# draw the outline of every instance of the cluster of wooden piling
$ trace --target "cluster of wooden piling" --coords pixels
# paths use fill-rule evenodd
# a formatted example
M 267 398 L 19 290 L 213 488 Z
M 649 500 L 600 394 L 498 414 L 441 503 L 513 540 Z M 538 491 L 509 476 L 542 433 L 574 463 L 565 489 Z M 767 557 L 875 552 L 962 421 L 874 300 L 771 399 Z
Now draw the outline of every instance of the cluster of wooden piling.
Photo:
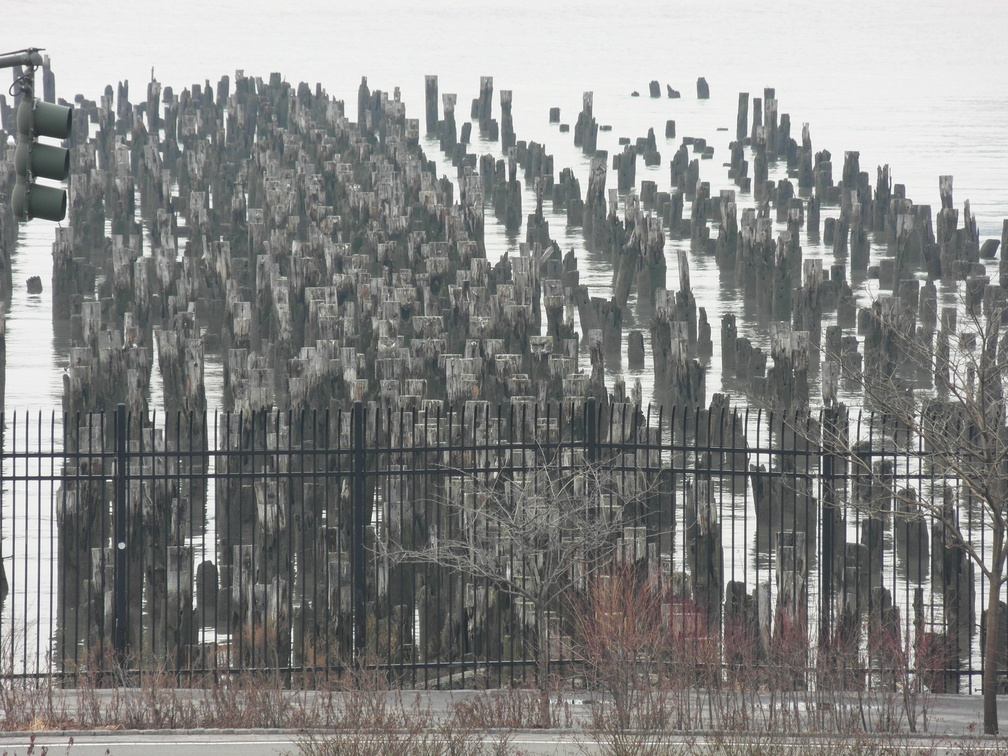
M 757 546 L 776 554 L 779 627 L 802 627 L 810 554 L 821 528 L 812 482 L 819 464 L 751 467 L 725 396 L 706 402 L 706 368 L 715 353 L 711 326 L 691 287 L 687 252 L 677 254 L 678 288 L 667 289 L 666 239 L 687 240 L 693 254 L 710 254 L 769 337 L 765 348 L 730 313 L 721 317 L 721 384 L 792 420 L 814 405 L 817 379 L 825 407 L 835 408 L 842 390 L 935 381 L 900 356 L 897 337 L 911 332 L 925 350 L 946 354 L 956 333 L 955 309 L 937 307 L 937 286 L 964 279 L 972 305 L 987 311 L 1006 297 L 1008 266 L 1002 253 L 997 284 L 984 271 L 998 244 L 981 241 L 967 201 L 961 219 L 953 204 L 951 176 L 939 179 L 940 210 L 914 205 L 882 166 L 873 187 L 855 151 L 846 151 L 837 183 L 829 150 L 814 152 L 807 123 L 798 142 L 772 88 L 756 99 L 741 93 L 727 173 L 737 187 L 713 197 L 699 166 L 715 152 L 703 137 L 683 136 L 678 147 L 659 145 L 653 129 L 611 156 L 599 150 L 592 92 L 585 92 L 572 140 L 591 160 L 585 191 L 571 169 L 556 170 L 544 145 L 517 139 L 510 90 L 499 91 L 500 119 L 495 119 L 493 78 L 482 77 L 467 120 L 459 119 L 456 94 L 439 92 L 437 76 L 425 77 L 425 130 L 457 171 L 458 196 L 420 149 L 420 121 L 408 118 L 399 96 L 360 85 L 355 115 L 318 87 L 238 75 L 178 92 L 151 81 L 141 102 L 131 103 L 128 84 L 108 88 L 98 102 L 76 98 L 69 226 L 57 229 L 53 250 L 53 318 L 70 329 L 72 342 L 63 398 L 64 411 L 93 430 L 69 444 L 59 512 L 61 561 L 61 654 L 69 663 L 111 632 L 109 453 L 126 433 L 134 450 L 181 452 L 186 470 L 134 471 L 135 532 L 127 542 L 134 593 L 172 616 L 145 645 L 142 622 L 130 626 L 130 641 L 167 660 L 192 652 L 195 626 L 222 626 L 257 650 L 308 661 L 318 650 L 270 645 L 256 627 L 287 638 L 293 625 L 327 629 L 341 653 L 349 653 L 360 616 L 352 611 L 352 511 L 344 481 L 290 488 L 263 481 L 265 473 L 293 474 L 274 452 L 277 448 L 315 449 L 321 431 L 272 412 L 279 408 L 323 413 L 325 443 L 349 450 L 355 432 L 347 409 L 362 401 L 372 419 L 413 412 L 412 432 L 494 437 L 490 425 L 430 423 L 448 407 L 470 406 L 469 419 L 498 404 L 524 410 L 560 401 L 575 414 L 590 398 L 601 409 L 639 404 L 639 390 L 606 386 L 605 369 L 623 365 L 625 326 L 629 369 L 642 369 L 649 334 L 657 397 L 680 421 L 679 437 L 705 438 L 710 448 L 685 490 L 691 595 L 711 626 L 738 623 L 770 653 L 768 589 L 724 584 L 722 547 L 709 470 L 749 477 L 758 521 Z M 857 572 L 833 571 L 838 606 L 891 618 L 893 609 L 881 585 L 881 520 L 868 519 L 858 544 L 830 540 L 829 553 Z M 959 649 L 972 633 L 970 564 L 932 530 L 931 575 Z M 584 233 L 586 246 L 613 261 L 613 296 L 593 296 L 579 278 L 577 259 L 552 240 L 545 201 Z M 459 628 L 423 626 L 414 640 L 405 602 L 374 616 L 403 659 L 411 643 L 434 655 L 463 644 Z M 213 432 L 226 441 L 216 452 L 216 554 L 194 570 L 191 538 L 203 528 Z M 422 578 L 391 568 L 368 578 L 429 603 L 457 577 L 429 571 Z M 895 541 L 912 583 L 927 579 L 927 525 L 911 516 Z M 491 265 L 484 244 L 485 207 L 511 232 L 527 226 L 519 251 Z M 223 410 L 236 412 L 208 429 L 205 363 L 210 354 L 223 364 Z M 637 178 L 637 160 L 658 165 L 670 153 L 668 190 Z M 392 523 L 407 508 L 405 472 L 382 495 Z M 802 228 L 833 250 L 835 265 L 803 257 Z M 858 311 L 851 284 L 877 278 L 880 301 Z M 16 232 L 4 204 L 0 225 L 5 275 Z M 807 440 L 781 427 L 778 440 L 788 452 L 812 452 Z M 483 141 L 500 142 L 500 154 L 471 154 L 473 123 Z M 285 581 L 276 567 L 292 561 L 322 566 Z M 151 370 L 156 354 L 164 404 L 151 408 Z M 127 409 L 125 429 L 95 420 L 121 405 Z M 879 504 L 871 479 L 862 482 L 866 510 Z M 521 196 L 531 187 L 536 210 L 525 216 Z M 786 164 L 787 179 L 769 180 L 772 164 Z M 166 423 L 152 427 L 150 409 L 164 410 Z M 305 537 L 325 520 L 325 539 Z M 292 613 L 291 592 L 309 599 Z M 448 480 L 443 495 L 467 484 Z M 368 521 L 370 546 L 380 535 Z M 476 624 L 498 622 L 484 611 Z M 701 77 L 696 96 L 710 96 Z
M 461 190 L 456 203 L 450 182 L 438 179 L 419 147 L 419 122 L 407 118 L 397 94 L 373 91 L 362 80 L 355 124 L 321 88 L 292 87 L 275 75 L 267 82 L 241 76 L 175 93 L 151 81 L 143 102 L 132 104 L 127 84 L 107 89 L 99 103 L 77 98 L 69 227 L 58 229 L 53 249 L 54 321 L 69 323 L 73 347 L 65 378 L 64 411 L 78 426 L 106 428 L 83 444 L 100 461 L 67 461 L 59 523 L 66 572 L 59 653 L 69 666 L 93 651 L 93 638 L 108 639 L 112 519 L 103 509 L 110 474 L 108 453 L 122 434 L 96 419 L 124 404 L 132 452 L 183 454 L 188 469 L 167 471 L 182 481 L 159 487 L 138 469 L 130 495 L 134 536 L 126 540 L 133 596 L 164 609 L 166 585 L 198 579 L 197 617 L 256 643 L 254 627 L 282 628 L 295 620 L 282 608 L 293 589 L 314 595 L 315 585 L 288 585 L 267 567 L 290 558 L 282 545 L 292 526 L 281 514 L 300 504 L 253 480 L 276 464 L 268 449 L 305 443 L 304 434 L 282 423 L 255 425 L 259 413 L 279 408 L 324 409 L 336 417 L 358 400 L 379 410 L 439 413 L 448 401 L 543 406 L 551 400 L 578 407 L 591 395 L 606 407 L 602 328 L 618 346 L 620 325 L 605 319 L 584 331 L 593 367 L 587 375 L 578 369 L 578 337 L 569 324 L 577 300 L 576 265 L 562 259 L 542 213 L 543 194 L 553 186 L 552 158 L 539 145 L 515 140 L 509 110 L 511 92 L 502 92 L 502 137 L 510 152 L 504 176 L 485 185 L 455 131 L 454 95 L 443 94 L 444 116 L 432 126 L 459 169 Z M 540 189 L 521 254 L 490 266 L 483 246 L 484 198 L 500 198 L 508 220 L 522 208 L 518 166 Z M 210 434 L 225 440 L 217 451 L 216 556 L 194 570 L 191 539 L 204 525 Z M 134 617 L 128 644 L 176 661 L 193 642 L 192 630 L 147 639 L 149 628 Z M 223 364 L 223 410 L 232 412 L 217 429 L 206 427 L 206 353 L 219 353 Z M 348 532 L 300 559 L 328 564 L 322 576 L 346 574 Z M 311 522 L 329 517 L 334 534 L 349 522 L 329 494 L 311 498 Z M 490 113 L 493 80 L 486 77 L 473 110 L 485 138 L 497 135 Z M 162 380 L 162 406 L 150 407 L 150 376 L 155 353 Z M 171 594 L 187 606 L 182 622 L 193 612 L 192 590 Z M 353 635 L 339 611 L 333 625 L 344 641 Z M 549 299 L 547 334 L 539 321 L 544 291 Z M 151 409 L 163 411 L 166 423 L 151 425 Z M 347 598 L 328 596 L 322 604 L 343 607 Z M 335 420 L 330 439 L 347 432 Z M 436 80 L 428 80 L 428 94 L 436 99 Z
M 738 212 L 734 191 L 723 191 L 717 206 L 709 199 L 709 190 L 699 178 L 696 158 L 690 162 L 686 137 L 670 162 L 673 201 L 678 196 L 692 201 L 688 222 L 672 202 L 665 205 L 666 232 L 674 238 L 688 237 L 695 252 L 714 254 L 724 279 L 736 284 L 760 324 L 769 330 L 769 354 L 740 333 L 734 313 L 723 316 L 721 332 L 722 386 L 742 390 L 751 403 L 797 418 L 814 402 L 814 380 L 819 379 L 824 406 L 836 407 L 839 392 L 865 390 L 866 399 L 909 386 L 928 389 L 940 378 L 918 367 L 928 359 L 909 359 L 901 345 L 913 340 L 925 354 L 949 355 L 949 342 L 956 337 L 956 307 L 937 308 L 937 287 L 965 280 L 967 306 L 979 313 L 997 312 L 1004 299 L 1004 257 L 999 267 L 1001 279 L 992 285 L 982 260 L 993 258 L 998 240 L 981 241 L 968 203 L 964 206 L 962 226 L 953 205 L 951 176 L 938 180 L 942 206 L 934 226 L 930 207 L 913 205 L 902 186 L 892 184 L 887 165 L 879 168 L 874 188 L 867 173 L 860 170 L 858 152 L 846 151 L 840 182 L 833 183 L 832 157 L 826 149 L 813 154 L 808 125 L 803 126 L 801 144 L 790 137 L 790 115 L 779 115 L 774 90 L 767 89 L 762 100 L 754 98 L 752 128 L 748 129 L 748 94 L 740 95 L 736 139 L 731 146 L 729 173 L 743 193 L 752 192 L 757 206 Z M 760 523 L 789 523 L 807 544 L 817 534 L 816 522 L 803 521 L 820 506 L 810 495 L 808 472 L 754 470 L 752 482 Z M 966 656 L 976 621 L 971 614 L 973 575 L 961 552 L 944 545 L 952 566 L 932 571 L 934 591 L 945 611 L 945 639 L 935 643 L 956 649 L 955 658 Z M 835 544 L 830 552 L 844 554 L 860 576 L 859 585 L 871 587 L 857 605 L 890 616 L 897 611 L 881 582 L 881 539 L 882 523 L 869 519 L 861 545 Z M 687 352 L 676 344 L 691 345 L 696 329 L 683 286 L 675 301 L 686 308 L 671 319 L 675 327 L 663 332 L 666 306 L 658 305 L 651 316 L 657 386 L 668 380 L 666 353 L 670 332 L 673 356 Z M 895 540 L 906 577 L 919 585 L 927 578 L 927 528 L 923 519 L 904 512 L 892 528 L 903 528 Z M 799 238 L 803 225 L 810 239 L 822 238 L 838 261 L 826 271 L 818 259 L 804 259 Z M 876 303 L 858 310 L 851 285 L 867 278 L 876 279 L 882 294 Z M 768 164 L 786 162 L 788 179 L 769 181 Z M 676 407 L 688 393 L 677 389 L 665 402 Z M 629 147 L 614 165 L 618 175 L 628 163 Z M 819 229 L 824 207 L 837 208 L 837 217 L 828 217 Z M 772 528 L 764 534 L 764 549 L 779 533 Z M 655 196 L 647 181 L 641 187 L 641 197 Z M 773 511 L 782 502 L 793 502 L 789 512 Z M 914 621 L 924 638 L 922 613 Z M 616 239 L 619 225 L 604 226 Z M 843 575 L 844 592 L 855 575 Z M 786 225 L 775 240 L 774 223 Z M 831 316 L 836 324 L 824 328 L 824 316 Z M 755 160 L 751 178 L 746 156 Z M 621 179 L 617 188 L 622 193 L 629 182 Z M 864 502 L 869 511 L 878 503 Z

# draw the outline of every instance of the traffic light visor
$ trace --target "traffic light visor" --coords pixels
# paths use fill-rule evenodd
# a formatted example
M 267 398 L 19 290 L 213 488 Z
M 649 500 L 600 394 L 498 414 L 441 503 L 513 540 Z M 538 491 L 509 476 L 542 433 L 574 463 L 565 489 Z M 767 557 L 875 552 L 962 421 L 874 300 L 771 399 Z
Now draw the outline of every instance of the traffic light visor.
M 61 221 L 66 217 L 67 199 L 67 193 L 62 189 L 35 183 L 27 194 L 27 210 L 29 219 L 38 218 L 51 221 Z
M 15 149 L 15 165 L 18 175 L 24 175 L 29 169 L 33 178 L 42 178 L 60 181 L 66 180 L 69 176 L 70 164 L 70 151 L 64 148 L 46 144 L 36 143 L 32 145 L 22 142 Z
M 72 117 L 73 111 L 71 107 L 49 103 L 41 101 L 36 101 L 33 115 L 35 135 L 39 137 L 48 137 L 58 139 L 68 139 L 71 133 Z

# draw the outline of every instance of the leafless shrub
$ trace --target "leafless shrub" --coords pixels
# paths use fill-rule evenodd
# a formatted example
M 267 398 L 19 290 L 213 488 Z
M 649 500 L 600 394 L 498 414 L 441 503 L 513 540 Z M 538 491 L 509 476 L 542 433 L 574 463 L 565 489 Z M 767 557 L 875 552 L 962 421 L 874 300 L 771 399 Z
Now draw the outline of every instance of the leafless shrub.
M 667 624 L 662 617 L 662 596 L 658 586 L 646 584 L 630 565 L 618 564 L 607 570 L 598 572 L 590 579 L 586 596 L 580 601 L 577 624 L 578 649 L 589 670 L 589 679 L 593 687 L 606 693 L 610 697 L 616 725 L 626 729 L 632 726 L 665 727 L 665 721 L 648 721 L 654 712 L 660 674 L 671 639 Z
M 449 720 L 452 725 L 470 729 L 496 729 L 515 730 L 532 729 L 540 726 L 538 692 L 525 688 L 503 688 L 505 689 L 481 691 L 470 697 L 453 703 Z M 551 720 L 556 727 L 570 727 L 572 723 L 570 708 L 565 701 L 557 700 L 552 702 Z
M 946 753 L 953 753 L 957 756 L 1008 756 L 1008 742 L 1005 738 L 993 737 L 980 734 L 975 723 L 971 723 L 968 732 L 950 742 L 946 749 Z

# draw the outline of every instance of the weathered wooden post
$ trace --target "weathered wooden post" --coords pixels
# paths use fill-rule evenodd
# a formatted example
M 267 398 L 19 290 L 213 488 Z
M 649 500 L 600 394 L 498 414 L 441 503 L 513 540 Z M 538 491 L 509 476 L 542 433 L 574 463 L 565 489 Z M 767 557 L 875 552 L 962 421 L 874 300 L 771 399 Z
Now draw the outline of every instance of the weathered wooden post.
M 93 579 L 89 585 L 88 578 L 93 575 L 95 549 L 102 550 L 107 542 L 108 512 L 107 472 L 104 461 L 103 416 L 75 413 L 67 416 L 73 421 L 64 428 L 64 448 L 66 455 L 62 480 L 57 491 L 57 520 L 60 570 L 57 591 L 57 628 L 56 649 L 62 671 L 73 672 L 88 662 L 84 655 L 111 650 L 103 644 L 112 642 L 111 625 L 104 634 L 101 617 L 112 618 L 112 566 L 110 553 L 107 574 L 104 565 L 98 574 L 102 581 L 100 585 Z M 107 583 L 110 599 L 105 608 L 104 589 Z
M 720 635 L 724 578 L 723 552 L 721 526 L 709 475 L 698 471 L 692 481 L 688 481 L 686 495 L 685 533 L 692 574 L 695 599 L 706 620 L 706 631 L 714 635 Z
M 848 464 L 842 455 L 848 439 L 848 413 L 846 407 L 835 403 L 823 409 L 821 416 L 822 440 L 821 474 L 822 478 L 822 511 L 820 527 L 821 537 L 819 631 L 820 648 L 834 647 L 837 652 L 847 647 L 844 633 L 845 603 L 842 596 L 840 602 L 835 599 L 835 590 L 845 584 L 845 571 L 846 527 L 840 502 L 840 495 L 845 485 Z
M 581 147 L 583 152 L 587 155 L 595 155 L 597 148 L 598 124 L 593 116 L 593 93 L 587 90 L 583 95 L 583 106 L 574 128 L 574 143 L 576 147 Z
M 366 468 L 365 405 L 359 401 L 354 404 L 352 418 L 352 430 L 353 468 L 351 484 L 353 499 L 351 539 L 351 580 L 354 598 L 353 619 L 354 626 L 353 647 L 356 658 L 366 649 L 367 607 L 365 526 L 370 522 L 370 513 L 366 509 L 365 485 Z
M 438 113 L 438 79 L 437 75 L 425 75 L 425 120 L 426 134 L 430 136 L 437 133 L 439 120 Z
M 455 108 L 457 99 L 457 95 L 453 93 L 441 93 L 444 115 L 443 119 L 439 125 L 440 145 L 440 149 L 448 155 L 452 152 L 457 142 L 457 134 L 455 116 Z
M 808 643 L 807 608 L 807 557 L 805 545 L 805 533 L 794 531 L 781 531 L 776 534 L 777 607 L 774 628 L 774 646 L 781 668 L 777 683 L 784 689 L 800 690 L 805 688 L 805 670 L 807 666 Z
M 608 205 L 606 197 L 606 162 L 604 157 L 592 157 L 587 189 L 585 196 L 583 214 L 583 230 L 586 241 L 592 247 L 599 247 L 605 236 L 606 222 Z
M 130 527 L 127 495 L 128 489 L 128 423 L 126 406 L 120 403 L 115 410 L 115 483 L 113 549 L 115 554 L 113 578 L 114 592 L 113 619 L 113 644 L 118 664 L 125 667 L 129 648 L 129 587 L 128 556 Z
M 512 90 L 501 90 L 500 95 L 501 118 L 500 131 L 502 149 L 506 150 L 516 145 L 516 136 L 514 128 L 512 113 Z
M 747 136 L 749 100 L 749 92 L 740 92 L 738 96 L 737 122 L 736 125 L 736 141 L 740 143 L 744 141 Z

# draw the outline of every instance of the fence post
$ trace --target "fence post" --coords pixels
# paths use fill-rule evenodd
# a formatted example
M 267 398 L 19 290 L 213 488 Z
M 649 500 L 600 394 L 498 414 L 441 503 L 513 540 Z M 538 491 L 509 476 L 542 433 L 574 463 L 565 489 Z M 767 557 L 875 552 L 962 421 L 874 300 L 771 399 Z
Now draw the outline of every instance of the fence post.
M 597 461 L 598 443 L 598 416 L 596 398 L 592 396 L 586 398 L 585 407 L 585 435 L 586 453 L 588 462 L 593 464 Z
M 365 502 L 365 472 L 366 468 L 365 447 L 365 409 L 362 402 L 358 401 L 353 404 L 352 417 L 352 489 L 353 495 L 351 549 L 351 579 L 353 590 L 353 618 L 354 622 L 353 647 L 355 659 L 359 659 L 366 646 L 366 597 L 365 525 L 366 521 Z
M 114 537 L 115 547 L 113 583 L 114 588 L 113 609 L 113 646 L 117 661 L 121 666 L 125 663 L 128 635 L 128 563 L 127 556 L 128 510 L 127 506 L 128 476 L 128 467 L 127 412 L 125 404 L 119 403 L 115 409 L 115 461 L 114 484 L 115 489 L 114 512 Z

